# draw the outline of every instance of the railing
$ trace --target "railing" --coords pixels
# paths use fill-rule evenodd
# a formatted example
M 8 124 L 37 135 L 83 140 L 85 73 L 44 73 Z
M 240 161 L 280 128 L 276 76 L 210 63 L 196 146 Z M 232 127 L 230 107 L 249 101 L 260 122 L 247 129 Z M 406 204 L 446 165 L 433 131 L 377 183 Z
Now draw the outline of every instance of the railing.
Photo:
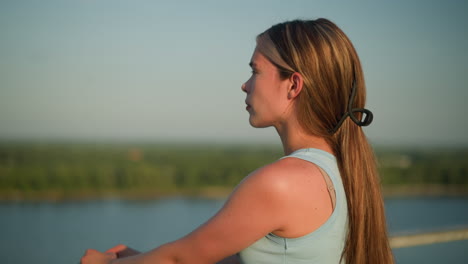
M 393 249 L 409 247 L 423 245 L 446 242 L 462 240 L 468 240 L 468 228 L 462 228 L 460 229 L 445 231 L 431 232 L 427 233 L 408 235 L 394 236 L 390 237 L 390 244 Z

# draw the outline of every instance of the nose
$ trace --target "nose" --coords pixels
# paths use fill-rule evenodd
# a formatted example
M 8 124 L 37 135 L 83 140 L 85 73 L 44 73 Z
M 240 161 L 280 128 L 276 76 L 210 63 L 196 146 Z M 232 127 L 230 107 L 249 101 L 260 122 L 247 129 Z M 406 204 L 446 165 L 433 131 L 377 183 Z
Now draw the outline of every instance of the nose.
M 246 84 L 247 83 L 243 83 L 241 86 L 241 90 L 246 93 L 247 93 Z

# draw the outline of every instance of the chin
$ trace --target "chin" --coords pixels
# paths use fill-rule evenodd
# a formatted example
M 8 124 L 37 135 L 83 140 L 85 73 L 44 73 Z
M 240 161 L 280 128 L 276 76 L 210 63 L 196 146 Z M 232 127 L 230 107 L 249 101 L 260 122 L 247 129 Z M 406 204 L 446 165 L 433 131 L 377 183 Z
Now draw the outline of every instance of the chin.
M 259 120 L 257 120 L 251 116 L 249 119 L 249 122 L 252 127 L 257 128 L 264 128 L 272 126 L 270 123 Z

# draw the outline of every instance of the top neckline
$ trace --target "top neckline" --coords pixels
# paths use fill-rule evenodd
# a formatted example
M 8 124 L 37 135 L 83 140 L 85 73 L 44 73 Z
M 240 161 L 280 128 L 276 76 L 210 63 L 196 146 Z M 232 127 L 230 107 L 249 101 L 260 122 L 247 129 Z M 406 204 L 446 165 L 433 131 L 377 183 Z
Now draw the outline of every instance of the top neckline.
M 324 155 L 335 160 L 336 160 L 336 157 L 332 154 L 326 151 L 320 149 L 314 148 L 301 148 L 303 149 L 299 149 L 295 151 L 294 151 L 288 155 L 285 156 L 291 156 L 295 154 L 303 153 L 307 153 L 307 152 L 319 154 Z

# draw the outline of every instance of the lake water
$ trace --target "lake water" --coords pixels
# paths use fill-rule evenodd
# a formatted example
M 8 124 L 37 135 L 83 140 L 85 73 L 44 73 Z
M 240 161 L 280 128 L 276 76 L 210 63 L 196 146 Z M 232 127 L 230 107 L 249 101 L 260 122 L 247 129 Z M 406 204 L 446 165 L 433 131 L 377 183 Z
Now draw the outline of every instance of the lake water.
M 8 264 L 30 263 L 41 264 L 77 263 L 85 249 L 90 248 L 104 250 L 117 244 L 122 243 L 141 250 L 148 250 L 161 244 L 178 238 L 189 232 L 205 221 L 221 207 L 224 201 L 212 199 L 169 198 L 149 201 L 132 201 L 114 200 L 52 203 L 44 202 L 33 203 L 29 202 L 0 202 L 0 262 Z M 394 198 L 385 200 L 390 234 L 401 234 L 468 226 L 468 198 L 416 198 Z M 398 263 L 468 263 L 468 240 L 461 241 L 393 250 Z

